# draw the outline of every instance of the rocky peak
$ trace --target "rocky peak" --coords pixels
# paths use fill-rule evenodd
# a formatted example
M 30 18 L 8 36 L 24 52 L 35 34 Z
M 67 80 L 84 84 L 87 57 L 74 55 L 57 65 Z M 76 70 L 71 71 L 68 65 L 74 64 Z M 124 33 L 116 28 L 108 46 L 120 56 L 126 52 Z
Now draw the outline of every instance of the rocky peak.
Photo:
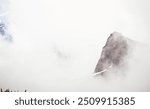
M 102 74 L 106 72 L 115 67 L 115 68 L 118 67 L 118 68 L 123 65 L 125 56 L 128 54 L 128 43 L 129 39 L 125 37 L 121 34 L 117 32 L 113 32 L 115 33 L 110 34 L 110 36 L 109 36 L 105 45 L 102 50 L 102 52 L 99 60 L 96 66 L 95 71 L 96 74 Z

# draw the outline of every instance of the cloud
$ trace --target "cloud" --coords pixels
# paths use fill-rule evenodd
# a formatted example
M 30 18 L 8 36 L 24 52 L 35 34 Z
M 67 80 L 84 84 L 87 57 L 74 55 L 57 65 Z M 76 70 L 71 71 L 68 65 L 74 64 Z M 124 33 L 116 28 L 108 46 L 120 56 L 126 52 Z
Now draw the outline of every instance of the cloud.
M 97 78 L 93 77 L 92 73 L 99 58 L 101 50 L 104 45 L 109 34 L 114 31 L 118 31 L 122 33 L 129 38 L 133 39 L 147 43 L 148 39 L 149 32 L 145 28 L 146 23 L 142 22 L 145 16 L 133 15 L 129 11 L 122 1 L 118 0 L 112 1 L 104 0 L 98 1 L 100 0 L 89 1 L 91 0 L 80 0 L 72 1 L 66 0 L 62 1 L 58 0 L 53 1 L 43 0 L 14 0 L 10 2 L 10 12 L 8 17 L 9 25 L 9 31 L 13 37 L 13 44 L 1 44 L 2 48 L 0 48 L 3 55 L 1 58 L 4 61 L 1 61 L 0 68 L 1 75 L 0 82 L 5 85 L 6 88 L 10 88 L 13 90 L 23 90 L 27 89 L 29 91 L 100 91 L 104 90 L 108 91 L 119 90 L 132 90 L 136 89 L 140 91 L 142 90 L 146 90 L 147 87 L 141 86 L 149 81 L 146 79 L 142 81 L 139 87 L 134 84 L 140 83 L 140 75 L 141 70 L 138 71 L 133 69 L 131 76 L 126 79 L 119 78 L 115 80 L 114 79 L 106 80 L 102 78 Z M 143 74 L 143 78 L 149 76 L 146 69 Z M 62 61 L 57 57 L 66 57 L 70 57 Z M 142 68 L 148 64 L 143 62 Z M 137 86 L 132 88 L 131 85 Z M 137 77 L 133 76 L 137 73 Z M 58 48 L 54 50 L 55 46 Z M 127 3 L 131 3 L 128 0 Z M 134 79 L 135 81 L 131 83 Z M 132 65 L 136 65 L 135 63 Z M 133 78 L 137 78 L 136 80 Z

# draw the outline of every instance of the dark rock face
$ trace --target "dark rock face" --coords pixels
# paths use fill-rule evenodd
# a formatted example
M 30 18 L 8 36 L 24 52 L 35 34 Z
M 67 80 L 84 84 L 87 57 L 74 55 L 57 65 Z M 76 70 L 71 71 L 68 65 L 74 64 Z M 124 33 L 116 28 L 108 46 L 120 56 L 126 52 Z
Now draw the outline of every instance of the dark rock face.
M 115 32 L 111 34 L 107 40 L 107 41 L 105 45 L 102 50 L 101 56 L 97 64 L 95 69 L 95 73 L 100 74 L 102 74 L 106 72 L 115 67 L 119 67 L 118 68 L 123 65 L 124 59 L 128 52 L 128 43 L 129 39 L 128 39 L 120 34 L 120 33 Z

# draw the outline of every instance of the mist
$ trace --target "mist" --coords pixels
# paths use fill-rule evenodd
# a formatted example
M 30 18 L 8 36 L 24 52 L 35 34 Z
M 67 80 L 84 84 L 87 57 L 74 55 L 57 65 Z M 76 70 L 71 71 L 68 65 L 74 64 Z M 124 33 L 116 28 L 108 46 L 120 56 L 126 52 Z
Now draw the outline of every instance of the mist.
M 1 58 L 0 67 L 0 87 L 5 89 L 9 88 L 13 90 L 18 90 L 23 91 L 27 88 L 27 91 L 150 91 L 150 83 L 149 76 L 150 78 L 149 67 L 150 61 L 149 57 L 150 52 L 149 47 L 150 40 L 149 35 L 150 33 L 148 29 L 150 25 L 149 19 L 150 15 L 148 12 L 149 6 L 147 5 L 150 1 L 146 0 L 78 0 L 74 1 L 66 0 L 60 1 L 62 0 L 9 0 L 9 2 L 4 4 L 8 5 L 7 10 L 8 15 L 3 18 L 7 18 L 9 32 L 13 38 L 13 42 L 8 42 L 0 38 L 0 60 Z M 129 59 L 129 67 L 124 75 L 118 75 L 112 74 L 107 77 L 95 77 L 93 74 L 96 64 L 100 56 L 102 48 L 105 44 L 108 37 L 113 31 L 118 31 L 127 37 L 140 43 L 133 50 L 132 58 Z

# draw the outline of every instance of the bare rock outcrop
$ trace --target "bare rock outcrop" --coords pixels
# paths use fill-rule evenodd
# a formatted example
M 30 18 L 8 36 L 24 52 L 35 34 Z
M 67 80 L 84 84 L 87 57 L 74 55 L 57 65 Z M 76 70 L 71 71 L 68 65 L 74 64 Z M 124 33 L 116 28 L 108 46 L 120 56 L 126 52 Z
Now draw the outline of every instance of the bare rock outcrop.
M 94 73 L 97 75 L 99 74 L 102 75 L 111 70 L 112 69 L 116 68 L 119 69 L 124 66 L 125 66 L 125 59 L 128 54 L 129 49 L 129 45 L 131 41 L 131 40 L 126 37 L 122 36 L 120 33 L 116 32 L 113 33 L 109 35 L 111 36 L 109 36 L 105 45 L 102 50 L 101 56 L 96 66 Z

